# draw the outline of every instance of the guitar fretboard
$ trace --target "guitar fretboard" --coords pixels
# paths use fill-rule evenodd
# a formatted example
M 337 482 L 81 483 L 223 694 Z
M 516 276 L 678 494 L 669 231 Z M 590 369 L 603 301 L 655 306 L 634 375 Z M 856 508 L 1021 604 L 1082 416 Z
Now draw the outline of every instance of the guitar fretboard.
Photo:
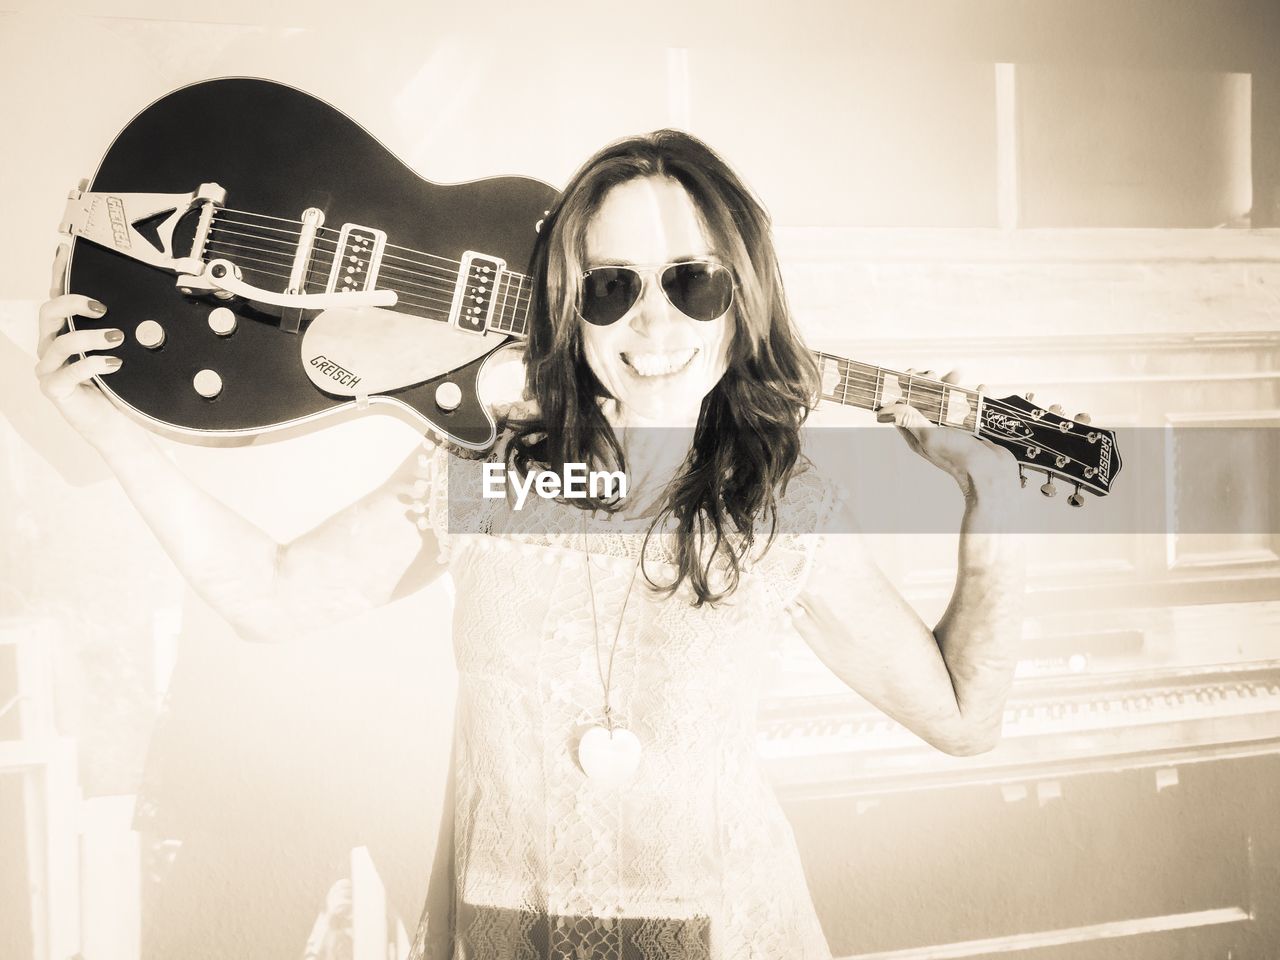
M 528 333 L 529 312 L 532 299 L 532 282 L 525 275 L 506 270 L 498 285 L 499 299 L 491 325 L 491 330 L 519 337 L 526 337 Z
M 976 430 L 979 394 L 944 382 L 835 356 L 816 350 L 813 355 L 819 367 L 822 399 L 858 408 L 872 410 L 899 400 L 913 406 L 931 422 Z

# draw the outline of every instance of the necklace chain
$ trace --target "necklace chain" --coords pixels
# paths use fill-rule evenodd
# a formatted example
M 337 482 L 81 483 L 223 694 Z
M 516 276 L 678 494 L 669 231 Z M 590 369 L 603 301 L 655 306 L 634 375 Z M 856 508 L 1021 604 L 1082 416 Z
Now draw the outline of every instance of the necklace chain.
M 606 728 L 612 733 L 614 726 L 610 697 L 614 659 L 630 597 L 643 559 L 643 548 L 638 555 L 634 564 L 624 597 L 613 639 L 610 648 L 607 669 L 601 663 L 598 619 L 592 572 L 592 556 L 587 544 L 587 512 L 583 510 L 583 548 L 587 571 L 587 580 L 591 605 L 594 648 L 598 674 L 603 690 L 603 711 Z

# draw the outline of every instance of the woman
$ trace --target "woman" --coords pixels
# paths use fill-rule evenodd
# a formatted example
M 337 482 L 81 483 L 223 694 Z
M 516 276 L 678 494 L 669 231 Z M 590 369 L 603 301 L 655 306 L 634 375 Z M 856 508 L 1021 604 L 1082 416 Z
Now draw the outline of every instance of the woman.
M 692 136 L 665 131 L 616 143 L 586 162 L 543 225 L 534 262 L 535 303 L 525 365 L 532 410 L 512 422 L 493 458 L 520 478 L 576 463 L 626 474 L 627 496 L 514 500 L 483 497 L 483 465 L 436 452 L 412 456 L 384 486 L 294 543 L 279 546 L 188 484 L 86 381 L 112 369 L 105 354 L 65 363 L 78 350 L 109 350 L 115 338 L 99 333 L 55 334 L 69 314 L 104 311 L 80 297 L 57 295 L 41 309 L 40 374 L 45 391 L 107 459 L 174 559 L 206 599 L 249 638 L 279 639 L 380 603 L 432 577 L 446 561 L 457 585 L 454 638 L 460 677 L 455 739 L 453 857 L 436 874 L 413 954 L 477 957 L 796 958 L 829 956 L 787 824 L 755 764 L 753 723 L 768 650 L 789 619 L 838 676 L 926 740 L 954 754 L 987 750 L 996 736 L 1014 664 L 1022 565 L 996 506 L 1015 483 L 1009 454 L 966 433 L 932 426 L 908 406 L 890 405 L 878 417 L 896 423 L 915 450 L 955 478 L 966 495 L 958 578 L 950 608 L 932 631 L 919 620 L 851 537 L 821 537 L 816 531 L 851 521 L 833 486 L 803 464 L 799 429 L 817 393 L 815 370 L 788 317 L 765 213 L 723 161 Z M 412 490 L 417 526 L 404 522 L 402 498 Z

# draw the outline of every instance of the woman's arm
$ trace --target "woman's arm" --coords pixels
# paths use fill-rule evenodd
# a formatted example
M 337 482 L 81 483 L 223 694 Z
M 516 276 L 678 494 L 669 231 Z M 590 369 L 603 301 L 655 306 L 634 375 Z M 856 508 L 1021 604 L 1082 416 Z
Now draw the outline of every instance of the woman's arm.
M 71 315 L 104 316 L 107 307 L 62 291 L 67 252 L 63 247 L 55 261 L 51 299 L 40 307 L 37 375 L 43 392 L 90 444 L 97 448 L 148 525 L 191 586 L 248 640 L 279 641 L 301 638 L 330 622 L 363 612 L 431 579 L 439 571 L 437 538 L 431 530 L 419 531 L 409 508 L 419 482 L 418 452 L 413 453 L 383 485 L 311 531 L 288 544 L 280 544 L 196 485 L 165 457 L 147 432 L 117 410 L 90 381 L 93 375 L 109 376 L 120 364 L 109 352 L 120 343 L 119 330 L 61 332 Z M 79 352 L 95 351 L 81 360 Z
M 303 639 L 335 622 L 364 613 L 430 582 L 444 569 L 438 561 L 439 543 L 433 530 L 419 530 L 410 506 L 421 474 L 417 449 L 376 489 L 291 542 L 282 545 L 199 487 L 158 450 L 151 437 L 137 427 L 128 441 L 115 443 L 102 452 L 120 483 L 173 562 L 195 590 L 247 640 L 258 642 L 288 642 Z
M 948 608 L 931 631 L 871 560 L 860 536 L 828 534 L 820 547 L 807 585 L 794 607 L 796 627 L 817 654 L 844 682 L 925 740 L 950 754 L 972 754 L 990 749 L 999 738 L 1001 721 L 1017 658 L 1025 569 L 1021 534 L 1012 522 L 1019 490 L 1011 453 L 955 428 L 934 426 L 912 407 L 896 403 L 880 411 L 879 419 L 894 422 L 913 450 L 956 480 L 966 501 L 960 536 L 957 580 Z M 855 530 L 851 508 L 846 505 L 835 529 Z
M 1024 567 L 1020 534 L 1007 531 L 1001 504 L 986 502 L 980 493 L 968 501 L 961 528 L 957 580 L 947 611 L 931 631 L 876 566 L 859 534 L 827 534 L 819 548 L 806 587 L 792 609 L 795 627 L 820 659 L 845 683 L 924 740 L 946 752 L 959 755 L 979 753 L 994 747 L 1017 659 Z M 844 506 L 839 529 L 852 529 L 853 517 Z

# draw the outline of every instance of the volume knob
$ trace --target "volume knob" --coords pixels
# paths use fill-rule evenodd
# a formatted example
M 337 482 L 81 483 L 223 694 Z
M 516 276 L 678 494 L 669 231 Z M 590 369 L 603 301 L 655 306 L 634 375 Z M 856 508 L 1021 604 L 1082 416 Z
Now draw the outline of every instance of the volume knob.
M 462 400 L 462 393 L 458 385 L 449 380 L 437 387 L 434 398 L 437 406 L 443 411 L 450 412 L 458 408 Z
M 149 349 L 158 349 L 165 343 L 165 332 L 163 327 L 154 320 L 145 320 L 138 324 L 135 330 L 135 336 L 139 344 Z
M 237 318 L 233 311 L 226 307 L 217 307 L 209 313 L 208 322 L 210 327 L 218 336 L 228 336 L 235 331 L 237 324 Z
M 214 371 L 210 369 L 203 369 L 196 374 L 193 379 L 193 387 L 199 395 L 208 399 L 213 399 L 221 393 L 223 386 L 222 378 Z

